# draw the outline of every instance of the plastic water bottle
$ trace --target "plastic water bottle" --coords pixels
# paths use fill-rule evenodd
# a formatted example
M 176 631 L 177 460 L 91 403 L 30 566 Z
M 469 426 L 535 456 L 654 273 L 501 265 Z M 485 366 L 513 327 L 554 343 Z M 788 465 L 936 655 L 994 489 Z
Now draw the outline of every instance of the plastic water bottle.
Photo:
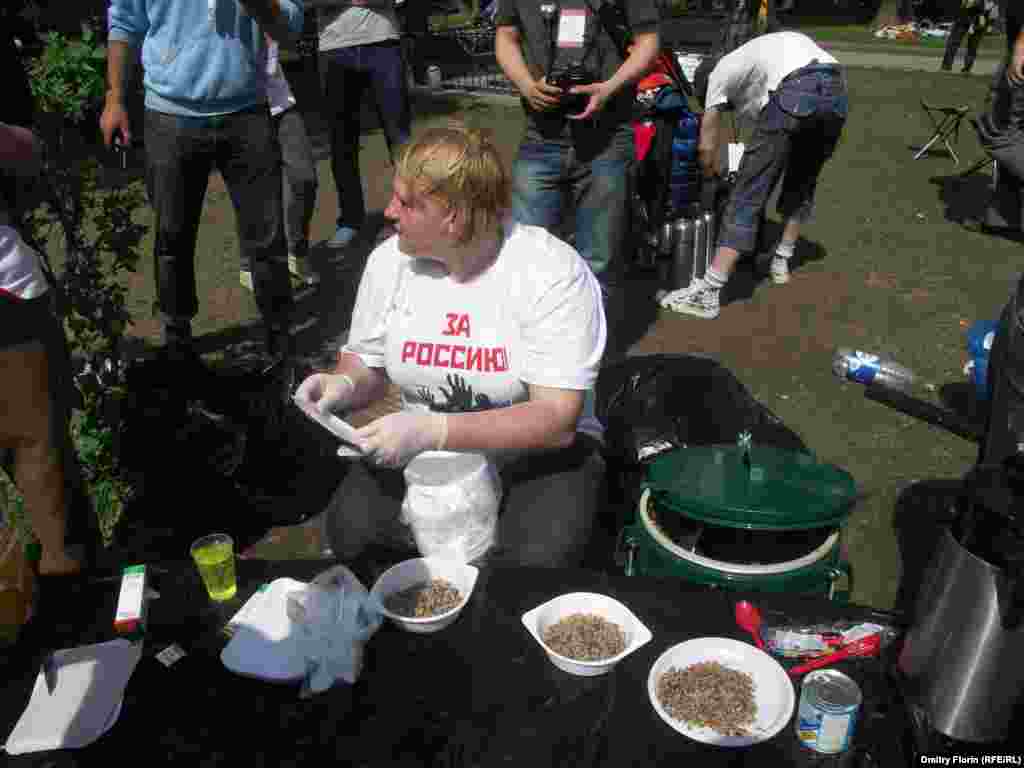
M 833 372 L 841 378 L 867 385 L 875 384 L 908 393 L 913 387 L 916 377 L 911 370 L 892 359 L 859 350 L 841 347 L 836 350 L 833 360 Z

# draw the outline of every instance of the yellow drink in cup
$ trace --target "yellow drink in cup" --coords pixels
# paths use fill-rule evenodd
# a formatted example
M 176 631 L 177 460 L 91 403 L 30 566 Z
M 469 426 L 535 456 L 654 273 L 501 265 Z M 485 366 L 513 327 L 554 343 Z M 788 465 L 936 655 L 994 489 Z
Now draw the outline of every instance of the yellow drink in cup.
M 237 589 L 233 540 L 227 534 L 214 534 L 200 538 L 194 542 L 190 551 L 211 599 L 215 601 L 225 601 L 235 596 Z

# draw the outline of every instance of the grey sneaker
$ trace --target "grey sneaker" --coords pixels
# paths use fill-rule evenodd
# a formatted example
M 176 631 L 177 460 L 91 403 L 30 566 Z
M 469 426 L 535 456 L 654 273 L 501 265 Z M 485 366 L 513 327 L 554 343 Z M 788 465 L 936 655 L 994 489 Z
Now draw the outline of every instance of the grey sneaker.
M 719 291 L 710 287 L 702 280 L 697 280 L 686 288 L 671 292 L 661 299 L 660 305 L 664 308 L 683 314 L 687 314 L 706 319 L 716 318 L 719 314 Z
M 254 292 L 253 278 L 251 270 L 240 270 L 240 284 L 250 292 Z
M 783 284 L 788 283 L 790 279 L 790 275 L 787 258 L 777 256 L 773 256 L 770 267 L 770 275 L 773 282 L 777 284 Z
M 288 253 L 288 267 L 291 274 L 307 285 L 317 285 L 320 281 L 320 275 L 310 265 L 308 257 L 305 258 L 297 256 L 293 253 Z

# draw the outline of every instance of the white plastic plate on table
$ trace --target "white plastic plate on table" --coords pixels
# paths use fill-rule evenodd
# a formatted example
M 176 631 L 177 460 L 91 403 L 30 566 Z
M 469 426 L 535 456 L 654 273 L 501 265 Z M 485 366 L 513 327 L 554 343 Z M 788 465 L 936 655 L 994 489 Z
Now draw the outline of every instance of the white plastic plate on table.
M 783 667 L 768 654 L 746 643 L 727 638 L 708 637 L 690 640 L 671 647 L 654 662 L 648 677 L 648 694 L 653 707 L 662 719 L 679 733 L 700 742 L 729 747 L 748 746 L 771 738 L 789 723 L 795 706 L 795 695 L 793 685 Z M 661 676 L 674 666 L 679 671 L 699 662 L 719 662 L 722 666 L 749 674 L 754 682 L 754 695 L 757 713 L 754 722 L 745 736 L 726 736 L 708 727 L 699 727 L 674 719 L 662 706 L 657 697 L 657 683 Z
M 238 674 L 272 682 L 294 682 L 303 679 L 306 669 L 304 656 L 300 643 L 302 629 L 289 618 L 286 608 L 286 597 L 289 592 L 306 590 L 307 584 L 290 578 L 275 579 L 265 590 L 255 592 L 230 621 L 228 625 L 233 631 L 231 639 L 221 653 L 221 659 L 226 668 Z
M 596 593 L 576 592 L 561 595 L 525 613 L 522 617 L 523 624 L 547 654 L 553 664 L 564 671 L 579 676 L 598 676 L 606 673 L 617 663 L 652 639 L 652 633 L 624 604 L 608 596 Z M 625 649 L 617 655 L 594 661 L 581 661 L 564 656 L 552 650 L 544 643 L 543 636 L 546 629 L 566 617 L 577 613 L 594 614 L 620 627 L 625 635 Z
M 333 413 L 322 413 L 314 404 L 293 396 L 293 401 L 308 417 L 322 426 L 334 435 L 346 443 L 337 453 L 342 456 L 363 455 L 361 450 L 359 449 L 354 427 Z

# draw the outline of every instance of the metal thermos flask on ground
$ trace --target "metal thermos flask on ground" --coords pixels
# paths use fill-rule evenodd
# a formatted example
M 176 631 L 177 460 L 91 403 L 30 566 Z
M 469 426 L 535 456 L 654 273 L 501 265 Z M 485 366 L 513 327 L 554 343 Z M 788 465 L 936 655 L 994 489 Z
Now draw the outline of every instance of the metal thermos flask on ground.
M 681 218 L 673 222 L 673 245 L 671 266 L 669 276 L 669 290 L 677 290 L 689 286 L 694 277 L 696 267 L 695 234 L 695 221 L 687 218 Z

